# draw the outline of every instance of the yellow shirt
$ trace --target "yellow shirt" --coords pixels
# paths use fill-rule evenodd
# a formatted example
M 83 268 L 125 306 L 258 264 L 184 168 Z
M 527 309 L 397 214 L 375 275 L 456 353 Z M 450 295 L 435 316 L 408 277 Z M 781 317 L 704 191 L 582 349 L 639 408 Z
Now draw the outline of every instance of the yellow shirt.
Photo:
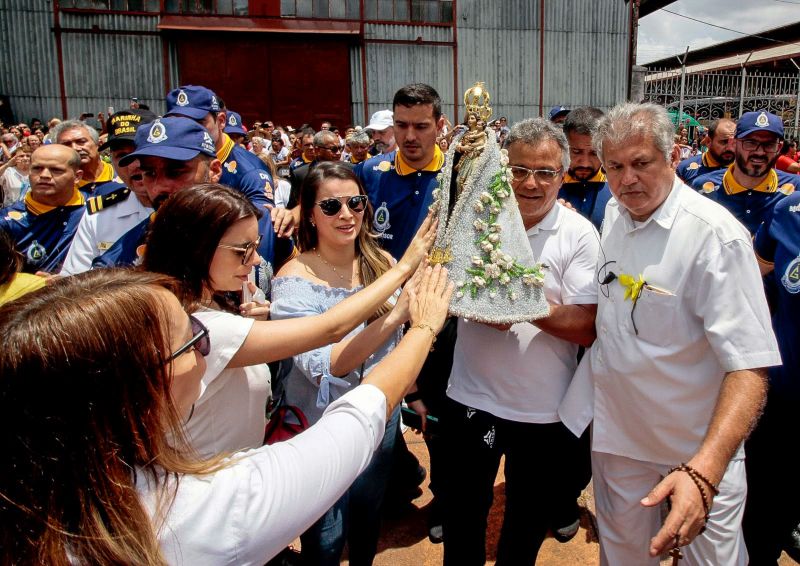
M 46 284 L 46 279 L 40 276 L 24 273 L 16 273 L 8 283 L 0 286 L 0 306 L 17 299 L 26 294 L 42 287 Z
M 78 189 L 90 184 L 96 185 L 110 181 L 114 179 L 115 175 L 113 167 L 109 162 L 101 161 L 103 164 L 103 168 L 100 174 L 94 180 L 89 180 L 81 179 L 76 185 Z

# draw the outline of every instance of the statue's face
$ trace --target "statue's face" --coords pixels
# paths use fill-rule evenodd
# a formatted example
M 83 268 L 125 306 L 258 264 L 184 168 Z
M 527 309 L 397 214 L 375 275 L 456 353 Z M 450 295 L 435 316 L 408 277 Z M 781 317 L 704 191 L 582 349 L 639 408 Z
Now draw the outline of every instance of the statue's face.
M 478 122 L 476 116 L 473 114 L 468 114 L 467 124 L 470 128 L 474 127 L 477 123 Z

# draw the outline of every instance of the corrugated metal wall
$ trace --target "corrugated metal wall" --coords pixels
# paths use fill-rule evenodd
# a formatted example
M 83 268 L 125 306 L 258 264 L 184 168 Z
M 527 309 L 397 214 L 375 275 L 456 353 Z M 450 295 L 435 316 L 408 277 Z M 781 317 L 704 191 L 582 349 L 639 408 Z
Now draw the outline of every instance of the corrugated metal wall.
M 539 115 L 540 93 L 540 9 L 544 1 L 544 74 L 542 104 L 545 115 L 552 106 L 562 104 L 569 107 L 587 104 L 607 108 L 625 99 L 627 89 L 628 5 L 622 0 L 459 0 L 457 5 L 458 83 L 459 113 L 463 113 L 462 93 L 477 80 L 484 81 L 491 95 L 495 117 L 507 116 L 511 122 Z M 370 43 L 369 40 L 415 40 L 453 42 L 452 30 L 445 27 L 390 25 L 365 25 L 368 113 L 389 107 L 396 89 L 410 82 L 427 82 L 438 90 L 444 101 L 445 111 L 452 119 L 453 103 L 453 51 L 451 46 L 428 46 Z M 361 47 L 353 47 L 351 54 L 353 116 L 363 117 L 363 94 L 361 70 Z
M 61 116 L 56 49 L 54 37 L 51 31 L 53 16 L 51 2 L 47 0 L 0 0 L 0 53 L 0 93 L 9 96 L 12 109 L 18 121 L 26 121 L 34 117 L 44 120 L 54 116 Z
M 554 105 L 576 106 L 586 104 L 607 108 L 624 99 L 627 91 L 628 5 L 622 0 L 458 0 L 456 18 L 457 38 L 451 27 L 396 24 L 365 24 L 364 43 L 350 49 L 351 99 L 354 122 L 364 122 L 364 78 L 362 74 L 362 56 L 366 65 L 367 115 L 390 106 L 395 90 L 411 82 L 427 82 L 436 88 L 444 100 L 444 110 L 454 123 L 463 117 L 452 115 L 454 98 L 460 101 L 464 91 L 479 79 L 485 81 L 497 116 L 506 115 L 511 122 L 540 114 L 540 8 L 544 2 L 544 57 L 542 105 L 545 113 Z M 129 96 L 137 96 L 157 112 L 162 112 L 165 89 L 161 35 L 156 35 L 158 16 L 102 15 L 61 13 L 61 28 L 101 31 L 62 34 L 63 56 L 68 115 L 105 110 L 108 105 L 125 109 Z M 17 48 L 0 50 L 0 93 L 9 95 L 18 120 L 62 115 L 53 24 L 52 0 L 0 0 L 0 42 Z M 178 83 L 178 73 L 173 46 L 167 44 L 171 87 Z M 458 43 L 458 86 L 454 90 L 453 41 Z M 432 45 L 388 43 L 384 41 L 437 42 Z
M 118 110 L 128 108 L 130 97 L 135 96 L 158 113 L 163 112 L 165 91 L 163 75 L 162 38 L 157 35 L 144 35 L 140 32 L 155 32 L 159 17 L 144 16 L 83 14 L 61 12 L 60 17 L 65 89 L 68 117 L 75 117 L 85 112 L 106 112 L 108 105 Z M 35 116 L 44 120 L 62 115 L 55 34 L 52 30 L 54 23 L 52 0 L 0 0 L 0 40 L 3 46 L 17 46 L 0 50 L 0 94 L 8 95 L 17 120 L 26 121 Z M 171 83 L 177 82 L 176 69 L 171 65 Z M 86 33 L 68 32 L 71 30 L 91 30 Z

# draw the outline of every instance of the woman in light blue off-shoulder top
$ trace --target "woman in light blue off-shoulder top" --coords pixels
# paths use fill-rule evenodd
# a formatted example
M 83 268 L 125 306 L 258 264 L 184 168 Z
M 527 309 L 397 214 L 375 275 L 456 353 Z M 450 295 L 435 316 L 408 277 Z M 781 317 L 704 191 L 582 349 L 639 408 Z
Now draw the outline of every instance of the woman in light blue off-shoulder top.
M 371 232 L 372 212 L 363 188 L 350 169 L 339 163 L 322 163 L 310 172 L 301 191 L 301 216 L 298 235 L 302 253 L 284 266 L 273 283 L 272 319 L 300 317 L 322 313 L 366 286 L 391 267 L 393 260 L 377 246 Z M 285 403 L 301 408 L 311 425 L 319 419 L 328 405 L 355 387 L 372 368 L 393 349 L 402 336 L 402 325 L 408 320 L 408 302 L 405 294 L 397 295 L 340 342 L 294 356 L 294 366 L 285 381 Z M 349 489 L 320 520 L 300 537 L 304 564 L 338 565 L 347 540 L 351 565 L 371 564 L 376 552 L 380 521 L 380 508 L 390 469 L 396 428 L 399 423 L 399 411 L 395 411 L 388 423 L 382 444 L 376 451 L 370 464 Z

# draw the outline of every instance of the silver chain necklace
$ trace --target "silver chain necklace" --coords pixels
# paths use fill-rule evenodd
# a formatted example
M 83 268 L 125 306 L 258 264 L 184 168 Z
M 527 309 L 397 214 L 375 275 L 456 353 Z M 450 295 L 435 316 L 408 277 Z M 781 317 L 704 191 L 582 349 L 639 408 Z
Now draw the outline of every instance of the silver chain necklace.
M 354 269 L 353 273 L 350 279 L 345 278 L 342 274 L 339 273 L 333 265 L 328 262 L 321 256 L 316 247 L 314 247 L 313 250 L 317 256 L 326 266 L 330 267 L 334 274 L 336 274 L 343 282 L 348 283 L 352 285 L 353 278 L 358 278 L 359 274 L 357 269 Z

